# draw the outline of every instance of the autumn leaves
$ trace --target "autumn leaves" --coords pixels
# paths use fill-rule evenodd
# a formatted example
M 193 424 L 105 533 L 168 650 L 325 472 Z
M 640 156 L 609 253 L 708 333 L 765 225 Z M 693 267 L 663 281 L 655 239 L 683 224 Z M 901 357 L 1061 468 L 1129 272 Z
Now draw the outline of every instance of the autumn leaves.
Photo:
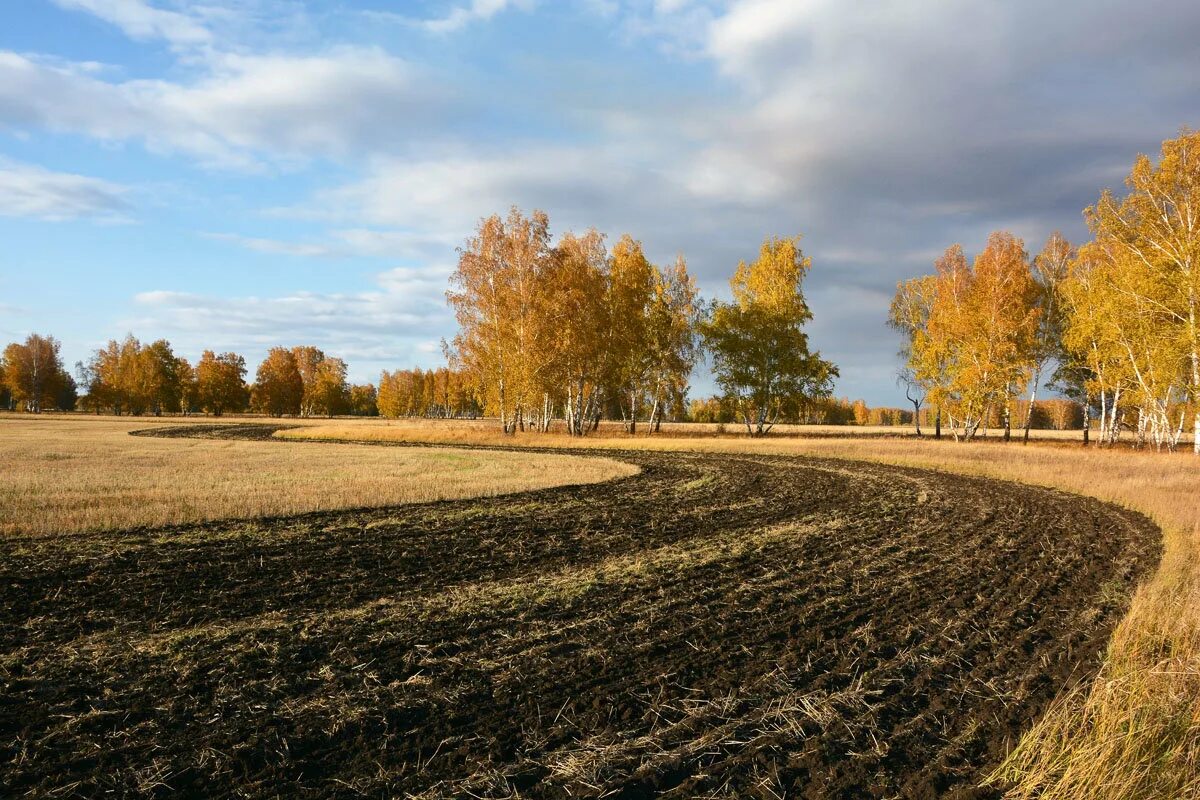
M 1035 391 L 1048 364 L 1055 364 L 1054 386 L 1101 414 L 1101 441 L 1115 442 L 1123 430 L 1133 431 L 1136 443 L 1174 450 L 1190 420 L 1194 430 L 1200 427 L 1200 133 L 1186 131 L 1178 138 L 1165 142 L 1158 165 L 1140 155 L 1126 182 L 1128 193 L 1120 200 L 1107 190 L 1085 214 L 1093 239 L 1076 250 L 1059 235 L 1053 234 L 1030 266 L 1021 240 L 1005 232 L 994 233 L 970 267 L 959 245 L 952 246 L 935 264 L 936 273 L 899 284 L 888 322 L 903 335 L 904 378 L 945 415 L 957 438 L 971 439 L 992 408 L 1009 409 L 1015 396 L 1031 383 Z
M 486 409 L 497 415 L 506 434 L 528 428 L 546 432 L 555 418 L 564 418 L 569 435 L 582 435 L 595 427 L 606 409 L 621 417 L 631 433 L 644 414 L 653 430 L 669 405 L 681 406 L 697 352 L 698 292 L 682 257 L 666 270 L 649 263 L 639 243 L 626 235 L 608 252 L 603 235 L 593 229 L 581 235 L 567 233 L 552 247 L 547 216 L 537 210 L 528 218 L 514 207 L 505 220 L 496 215 L 483 220 L 463 248 L 448 297 L 461 329 L 452 342 L 451 359 L 469 375 Z
M 763 243 L 758 259 L 751 264 L 740 263 L 731 282 L 732 302 L 713 302 L 710 315 L 700 328 L 707 346 L 712 353 L 714 376 L 751 436 L 765 435 L 782 415 L 796 419 L 807 402 L 830 394 L 838 368 L 809 350 L 807 335 L 802 328 L 813 317 L 802 293 L 802 282 L 812 263 L 799 249 L 799 237 L 779 239 L 771 238 Z
M 642 419 L 654 432 L 667 412 L 681 417 L 690 374 L 704 346 L 712 353 L 716 378 L 752 434 L 766 433 L 777 419 L 815 395 L 828 394 L 836 368 L 809 352 L 803 326 L 811 317 L 800 286 L 809 266 L 795 239 L 768 239 L 754 264 L 740 264 L 732 283 L 734 301 L 703 306 L 682 255 L 665 269 L 649 262 L 640 243 L 626 234 L 609 251 L 603 235 L 593 229 L 581 235 L 566 233 L 552 246 L 547 215 L 537 210 L 529 218 L 514 208 L 506 217 L 485 218 L 462 249 L 448 298 L 461 328 L 447 351 L 476 387 L 486 409 L 498 416 L 505 433 L 528 429 L 547 431 L 553 419 L 565 419 L 567 433 L 580 436 L 595 428 L 602 416 L 620 417 L 631 434 Z

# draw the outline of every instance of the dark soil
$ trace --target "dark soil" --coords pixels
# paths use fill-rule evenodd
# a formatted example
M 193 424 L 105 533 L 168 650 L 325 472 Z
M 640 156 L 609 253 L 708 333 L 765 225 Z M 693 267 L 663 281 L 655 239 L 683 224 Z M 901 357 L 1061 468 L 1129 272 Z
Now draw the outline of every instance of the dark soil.
M 999 794 L 978 784 L 1059 691 L 1090 676 L 1133 584 L 1157 563 L 1159 531 L 1143 516 L 1075 496 L 948 474 L 831 460 L 705 454 L 605 452 L 642 467 L 638 476 L 598 485 L 543 490 L 496 498 L 108 533 L 6 539 L 0 542 L 0 790 L 5 797 L 610 797 L 980 798 Z M 270 435 L 258 425 L 159 429 L 158 434 L 226 436 Z

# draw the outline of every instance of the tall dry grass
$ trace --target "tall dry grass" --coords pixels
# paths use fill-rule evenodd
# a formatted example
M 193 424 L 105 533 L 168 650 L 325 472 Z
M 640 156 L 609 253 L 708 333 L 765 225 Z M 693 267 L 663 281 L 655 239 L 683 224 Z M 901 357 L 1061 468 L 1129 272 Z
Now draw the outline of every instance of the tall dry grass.
M 97 419 L 93 417 L 0 415 L 0 535 L 29 534 L 41 535 L 220 519 L 266 516 L 322 510 L 460 498 L 599 481 L 637 471 L 617 461 L 556 455 L 389 448 L 347 448 L 341 445 L 291 445 L 269 442 L 131 437 L 127 432 L 154 424 L 144 419 Z
M 1064 695 L 1028 733 L 994 777 L 1012 797 L 1057 800 L 1139 800 L 1146 798 L 1200 798 L 1200 460 L 1189 454 L 1172 455 L 1043 444 L 957 443 L 948 440 L 815 438 L 739 439 L 717 438 L 591 438 L 577 441 L 554 435 L 507 438 L 487 426 L 393 422 L 329 423 L 289 434 L 331 439 L 398 440 L 451 443 L 520 444 L 559 447 L 674 449 L 773 454 L 803 454 L 864 460 L 953 471 L 1051 487 L 1101 499 L 1145 513 L 1163 529 L 1164 553 L 1158 570 L 1134 595 L 1128 613 L 1112 637 L 1100 676 L 1093 682 Z

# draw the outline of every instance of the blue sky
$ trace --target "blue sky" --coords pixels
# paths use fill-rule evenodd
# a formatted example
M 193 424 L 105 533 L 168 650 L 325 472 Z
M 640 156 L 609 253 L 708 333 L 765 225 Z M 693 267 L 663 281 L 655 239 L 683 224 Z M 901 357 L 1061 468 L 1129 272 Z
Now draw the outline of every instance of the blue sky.
M 1106 186 L 1119 186 L 1134 156 L 1200 119 L 1200 4 L 1179 0 L 1034 2 L 699 0 L 459 0 L 425 3 L 264 0 L 7 0 L 0 8 L 0 340 L 38 331 L 57 335 L 71 364 L 126 331 L 148 340 L 165 336 L 192 360 L 205 348 L 242 352 L 252 368 L 270 345 L 311 343 L 348 360 L 354 380 L 374 380 L 380 369 L 439 363 L 438 341 L 454 332 L 442 295 L 455 251 L 480 217 L 516 205 L 547 210 L 556 231 L 597 226 L 613 239 L 628 231 L 662 262 L 683 251 L 707 296 L 720 295 L 739 258 L 752 258 L 763 235 L 802 233 L 814 265 L 809 284 L 813 344 L 843 369 L 837 393 L 896 406 L 894 338 L 882 324 L 896 280 L 926 271 L 939 252 L 955 241 L 974 252 L 992 229 L 1011 228 L 1034 252 L 1055 228 L 1077 240 L 1085 234 L 1080 211 Z M 712 388 L 701 374 L 696 392 Z

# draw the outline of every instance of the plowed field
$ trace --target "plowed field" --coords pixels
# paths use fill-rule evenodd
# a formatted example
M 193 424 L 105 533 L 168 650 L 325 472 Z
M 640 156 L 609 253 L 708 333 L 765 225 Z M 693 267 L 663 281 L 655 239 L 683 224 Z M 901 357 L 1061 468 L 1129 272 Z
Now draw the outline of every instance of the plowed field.
M 927 471 L 809 458 L 605 451 L 640 467 L 640 474 L 604 484 L 543 490 L 493 498 L 112 533 L 8 538 L 0 541 L 0 768 L 4 796 L 385 797 L 992 797 L 978 781 L 1063 687 L 1091 675 L 1133 584 L 1157 562 L 1159 531 L 1141 515 L 1068 494 Z M 271 428 L 230 426 L 207 435 L 264 436 Z

